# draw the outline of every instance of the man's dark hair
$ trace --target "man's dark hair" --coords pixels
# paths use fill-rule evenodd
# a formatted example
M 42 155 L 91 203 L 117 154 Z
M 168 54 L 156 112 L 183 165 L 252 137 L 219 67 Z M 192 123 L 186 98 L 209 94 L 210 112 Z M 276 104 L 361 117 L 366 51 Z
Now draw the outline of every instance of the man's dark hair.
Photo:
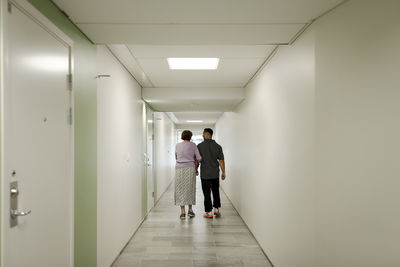
M 190 141 L 192 137 L 192 135 L 193 135 L 191 131 L 187 130 L 185 130 L 182 132 L 181 139 L 184 140 Z
M 213 130 L 210 128 L 205 128 L 204 131 L 205 132 L 209 133 L 212 137 L 213 135 Z

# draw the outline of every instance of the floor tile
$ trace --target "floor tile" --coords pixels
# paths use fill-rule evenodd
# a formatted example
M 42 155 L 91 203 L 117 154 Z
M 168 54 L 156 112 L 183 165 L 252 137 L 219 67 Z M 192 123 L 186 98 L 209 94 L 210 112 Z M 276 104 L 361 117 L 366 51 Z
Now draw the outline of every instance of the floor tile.
M 180 209 L 173 204 L 173 186 L 171 186 L 152 210 L 120 256 L 112 267 L 140 267 L 163 266 L 184 267 L 188 266 L 205 267 L 219 267 L 223 266 L 238 267 L 272 267 L 243 221 L 225 195 L 221 191 L 222 214 L 221 218 L 203 219 L 203 198 L 199 181 L 197 187 L 197 204 L 193 207 L 196 217 L 192 219 L 179 220 Z

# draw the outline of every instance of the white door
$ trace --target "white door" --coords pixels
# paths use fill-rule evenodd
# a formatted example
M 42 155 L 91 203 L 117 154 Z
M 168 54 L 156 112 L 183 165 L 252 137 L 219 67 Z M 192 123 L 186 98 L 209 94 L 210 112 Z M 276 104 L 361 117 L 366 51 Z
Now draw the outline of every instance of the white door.
M 149 212 L 152 207 L 153 207 L 155 203 L 154 198 L 155 193 L 154 190 L 153 166 L 153 153 L 154 131 L 154 113 L 150 108 L 146 108 L 147 116 L 147 212 Z
M 73 131 L 68 115 L 71 104 L 71 93 L 68 86 L 67 77 L 70 72 L 70 47 L 52 34 L 27 14 L 13 5 L 6 18 L 7 24 L 5 41 L 6 51 L 4 97 L 4 132 L 3 177 L 2 196 L 3 200 L 2 251 L 3 267 L 51 267 L 72 266 L 73 223 L 73 174 L 72 157 Z M 15 210 L 24 212 L 32 210 L 30 214 L 25 216 L 18 216 L 18 224 L 12 228 L 15 216 L 10 216 L 11 206 L 11 182 L 18 182 L 19 195 L 14 197 L 19 202 Z

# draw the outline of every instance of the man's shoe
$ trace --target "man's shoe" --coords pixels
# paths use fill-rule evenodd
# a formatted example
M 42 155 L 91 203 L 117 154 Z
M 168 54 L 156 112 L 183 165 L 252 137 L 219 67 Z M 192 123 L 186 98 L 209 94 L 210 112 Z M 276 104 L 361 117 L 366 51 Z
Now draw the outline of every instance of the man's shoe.
M 204 218 L 209 218 L 207 219 L 212 218 L 213 218 L 213 216 L 211 212 L 207 212 L 204 214 Z
M 184 214 L 183 212 L 180 216 L 181 221 L 182 220 L 185 220 L 186 216 L 185 212 Z
M 190 219 L 191 218 L 195 217 L 195 213 L 192 211 L 188 211 L 188 215 Z
M 221 215 L 220 211 L 218 210 L 220 209 L 214 209 L 214 214 L 216 217 L 220 217 Z

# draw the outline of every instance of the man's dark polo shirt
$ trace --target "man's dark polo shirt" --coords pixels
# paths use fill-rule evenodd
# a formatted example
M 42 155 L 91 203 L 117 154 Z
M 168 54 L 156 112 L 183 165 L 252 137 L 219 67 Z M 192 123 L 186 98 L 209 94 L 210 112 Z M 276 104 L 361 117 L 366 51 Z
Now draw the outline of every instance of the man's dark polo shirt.
M 198 146 L 199 151 L 202 158 L 200 172 L 201 170 L 201 179 L 219 179 L 219 160 L 224 160 L 224 156 L 223 152 L 222 147 L 213 140 L 204 140 L 204 142 L 200 143 Z

